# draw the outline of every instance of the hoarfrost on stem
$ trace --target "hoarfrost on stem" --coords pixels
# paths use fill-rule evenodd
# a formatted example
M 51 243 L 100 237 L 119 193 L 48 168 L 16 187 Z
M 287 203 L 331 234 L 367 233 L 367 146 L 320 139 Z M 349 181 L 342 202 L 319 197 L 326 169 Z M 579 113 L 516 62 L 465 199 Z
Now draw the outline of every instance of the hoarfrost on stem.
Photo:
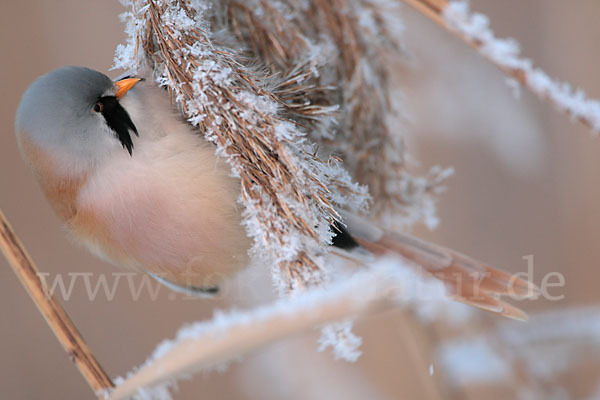
M 507 39 L 496 38 L 490 26 L 489 18 L 483 14 L 470 12 L 468 3 L 464 1 L 451 1 L 444 10 L 443 15 L 448 26 L 462 34 L 470 41 L 476 45 L 482 54 L 501 67 L 507 69 L 516 76 L 522 76 L 523 83 L 542 99 L 548 99 L 556 106 L 570 115 L 575 119 L 581 119 L 596 133 L 600 133 L 600 101 L 587 98 L 582 89 L 575 89 L 568 83 L 558 81 L 552 78 L 542 70 L 533 66 L 531 60 L 521 57 L 519 45 L 517 41 L 511 38 Z
M 436 304 L 443 309 L 450 300 L 444 295 L 442 283 L 423 276 L 415 272 L 414 268 L 397 258 L 378 260 L 371 268 L 351 275 L 347 278 L 326 287 L 315 287 L 291 297 L 281 299 L 273 303 L 242 311 L 216 312 L 212 320 L 194 323 L 183 326 L 172 340 L 166 340 L 159 344 L 146 362 L 136 370 L 141 370 L 156 364 L 160 366 L 162 357 L 167 357 L 181 345 L 190 341 L 197 341 L 194 345 L 201 346 L 202 342 L 210 338 L 219 342 L 226 340 L 231 332 L 237 332 L 245 337 L 256 338 L 256 330 L 261 331 L 263 326 L 269 326 L 277 332 L 269 340 L 280 339 L 292 333 L 287 328 L 288 322 L 300 318 L 306 318 L 301 324 L 304 329 L 311 327 L 311 321 L 315 318 L 319 319 L 323 310 L 330 310 L 324 322 L 331 323 L 332 314 L 343 318 L 352 317 L 377 302 L 387 301 L 400 306 L 418 310 L 421 304 L 426 303 L 430 306 Z M 348 319 L 327 326 L 322 337 L 320 351 L 332 346 L 335 357 L 353 361 L 359 357 L 361 340 L 351 332 L 352 324 Z M 147 389 L 139 393 L 140 399 L 162 399 L 167 397 L 150 397 L 154 395 L 163 396 L 168 386 L 173 384 L 177 378 L 187 377 L 195 371 L 220 368 L 232 361 L 228 350 L 210 354 L 210 364 L 203 359 L 195 360 L 195 365 L 188 365 L 176 374 L 164 378 L 168 383 L 160 383 L 155 390 Z M 238 358 L 244 354 L 237 353 L 234 357 Z M 241 345 L 241 349 L 251 350 Z M 120 377 L 117 382 L 123 381 Z

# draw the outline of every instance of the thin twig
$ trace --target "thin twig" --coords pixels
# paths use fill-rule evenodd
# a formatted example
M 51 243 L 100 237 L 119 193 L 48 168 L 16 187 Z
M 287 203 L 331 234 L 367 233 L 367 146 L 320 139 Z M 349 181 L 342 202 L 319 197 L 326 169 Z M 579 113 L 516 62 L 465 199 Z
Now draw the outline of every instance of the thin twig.
M 484 49 L 485 43 L 452 26 L 445 17 L 446 9 L 451 3 L 447 0 L 402 0 L 425 16 L 455 35 L 475 49 L 487 60 L 508 76 L 517 81 L 542 100 L 547 101 L 579 122 L 596 133 L 600 132 L 600 122 L 597 113 L 600 106 L 596 100 L 586 100 L 588 110 L 582 111 L 572 104 L 561 102 L 563 96 L 570 97 L 569 101 L 576 102 L 583 99 L 579 99 L 580 93 L 572 91 L 569 86 L 553 80 L 540 70 L 534 69 L 528 60 L 518 58 L 518 66 L 505 65 Z M 532 74 L 537 74 L 536 80 L 547 81 L 559 88 L 555 91 L 549 90 L 547 86 L 534 81 Z
M 67 314 L 54 296 L 49 295 L 38 275 L 38 270 L 0 209 L 0 247 L 6 258 L 61 344 L 97 396 L 102 399 L 108 389 L 114 386 L 112 382 L 93 355 Z

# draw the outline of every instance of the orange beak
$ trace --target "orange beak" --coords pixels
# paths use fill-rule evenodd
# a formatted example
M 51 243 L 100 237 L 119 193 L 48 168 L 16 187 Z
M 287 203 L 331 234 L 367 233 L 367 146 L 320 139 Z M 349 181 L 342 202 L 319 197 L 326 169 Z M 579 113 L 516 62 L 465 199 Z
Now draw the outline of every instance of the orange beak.
M 117 91 L 115 92 L 115 96 L 119 99 L 120 99 L 132 88 L 140 81 L 143 79 L 141 78 L 126 78 L 115 82 L 115 86 L 117 87 Z

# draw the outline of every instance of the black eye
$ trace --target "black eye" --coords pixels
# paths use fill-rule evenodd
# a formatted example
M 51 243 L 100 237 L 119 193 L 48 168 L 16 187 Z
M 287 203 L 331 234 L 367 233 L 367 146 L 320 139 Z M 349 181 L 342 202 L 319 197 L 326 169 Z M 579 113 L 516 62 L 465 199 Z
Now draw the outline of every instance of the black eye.
M 102 112 L 103 108 L 103 104 L 100 102 L 97 102 L 94 106 L 92 111 L 99 112 L 97 113 Z

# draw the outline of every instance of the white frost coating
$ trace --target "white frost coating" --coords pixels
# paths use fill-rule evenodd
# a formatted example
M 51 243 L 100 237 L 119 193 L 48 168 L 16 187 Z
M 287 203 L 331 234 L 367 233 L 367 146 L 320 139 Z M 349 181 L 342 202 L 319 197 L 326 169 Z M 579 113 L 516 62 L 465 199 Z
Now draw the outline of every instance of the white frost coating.
M 503 321 L 497 330 L 489 331 L 479 335 L 447 342 L 440 347 L 438 355 L 444 367 L 445 373 L 449 374 L 449 381 L 458 384 L 491 382 L 502 383 L 511 383 L 512 376 L 506 373 L 515 362 L 524 367 L 529 375 L 545 382 L 553 382 L 557 376 L 575 367 L 578 361 L 585 357 L 594 358 L 600 356 L 600 309 L 597 305 L 578 308 L 571 308 L 532 315 L 527 324 L 517 323 L 513 321 Z M 526 387 L 518 390 L 531 390 Z
M 318 351 L 323 351 L 329 347 L 331 347 L 333 351 L 335 359 L 342 359 L 346 361 L 353 362 L 357 361 L 362 353 L 359 349 L 363 340 L 352 332 L 353 322 L 350 320 L 345 321 L 325 326 L 322 330 L 322 334 L 319 340 L 320 345 Z
M 570 308 L 537 314 L 530 317 L 528 324 L 524 325 L 503 324 L 497 334 L 499 339 L 505 343 L 507 349 L 518 349 L 514 355 L 522 358 L 523 362 L 534 376 L 550 379 L 558 374 L 568 370 L 584 353 L 588 356 L 600 356 L 600 310 L 597 305 L 578 308 Z
M 138 389 L 136 393 L 129 400 L 173 400 L 173 399 L 170 393 L 170 388 L 177 388 L 177 384 L 174 380 L 173 382 L 169 382 L 149 388 L 142 388 Z M 112 380 L 116 387 L 123 382 L 125 378 L 118 377 Z M 104 399 L 108 399 L 109 392 L 104 395 Z M 134 371 L 127 375 L 131 375 Z
M 444 344 L 439 351 L 439 360 L 448 376 L 448 382 L 452 383 L 458 387 L 468 383 L 488 383 L 502 381 L 511 376 L 511 366 L 486 342 L 484 338 L 477 338 L 475 339 L 464 339 L 457 341 Z
M 124 44 L 118 44 L 115 52 L 113 69 L 119 69 L 128 70 L 133 68 L 135 71 L 141 62 L 141 58 L 136 60 L 136 53 L 135 55 L 136 45 L 136 39 L 138 31 L 146 22 L 140 17 L 141 13 L 137 10 L 134 10 L 131 6 L 130 0 L 120 0 L 121 4 L 131 10 L 124 12 L 119 16 L 121 21 L 125 23 L 125 32 L 127 36 L 126 43 Z
M 466 1 L 451 1 L 444 10 L 443 15 L 448 25 L 462 34 L 471 41 L 480 44 L 479 51 L 495 63 L 503 67 L 518 71 L 523 74 L 527 86 L 541 98 L 550 100 L 558 107 L 576 119 L 581 119 L 587 122 L 595 133 L 600 133 L 600 101 L 587 98 L 584 92 L 580 89 L 573 89 L 570 84 L 557 81 L 548 76 L 543 70 L 534 67 L 531 60 L 520 57 L 520 50 L 518 42 L 511 38 L 507 39 L 497 39 L 489 26 L 490 24 L 488 17 L 479 13 L 470 13 L 469 6 Z
M 402 306 L 414 307 L 417 311 L 421 304 L 440 304 L 450 302 L 441 289 L 443 285 L 438 281 L 425 278 L 415 272 L 413 268 L 398 259 L 381 259 L 368 269 L 354 274 L 338 283 L 320 288 L 314 288 L 292 297 L 246 311 L 216 312 L 212 320 L 193 323 L 183 326 L 173 340 L 166 340 L 158 345 L 152 355 L 140 368 L 150 365 L 162 356 L 171 351 L 179 342 L 191 339 L 201 339 L 208 336 L 220 338 L 227 336 L 228 331 L 245 326 L 256 325 L 274 318 L 294 318 L 298 315 L 320 309 L 336 301 L 351 302 L 362 307 L 375 300 L 381 298 L 383 293 L 389 293 L 389 299 Z M 343 321 L 328 326 L 321 341 L 321 350 L 332 346 L 336 357 L 355 361 L 361 353 L 358 349 L 362 340 L 351 333 L 351 322 Z M 158 400 L 169 399 L 165 395 L 166 387 L 175 382 L 159 386 L 156 390 L 144 389 L 137 399 L 144 400 Z M 123 382 L 121 377 L 115 382 Z M 232 360 L 221 360 L 225 362 Z
M 390 228 L 402 229 L 412 226 L 418 221 L 423 221 L 429 229 L 435 229 L 439 223 L 436 206 L 437 199 L 437 195 L 445 190 L 445 181 L 455 173 L 453 167 L 443 168 L 437 165 L 432 167 L 428 173 L 424 176 L 416 176 L 406 173 L 402 174 L 397 181 L 387 181 L 387 188 L 388 192 L 399 196 L 404 205 L 402 213 L 390 215 L 383 213 L 380 221 Z

